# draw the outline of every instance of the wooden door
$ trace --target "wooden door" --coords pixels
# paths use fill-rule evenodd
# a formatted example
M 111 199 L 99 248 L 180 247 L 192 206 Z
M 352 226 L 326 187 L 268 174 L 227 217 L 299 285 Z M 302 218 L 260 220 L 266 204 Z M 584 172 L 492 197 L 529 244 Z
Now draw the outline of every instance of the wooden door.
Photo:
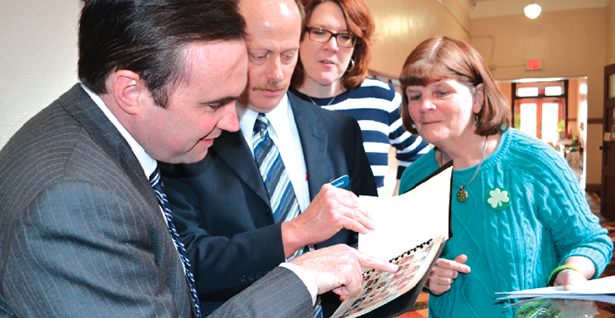
M 604 131 L 601 148 L 602 152 L 602 180 L 601 203 L 601 214 L 605 217 L 615 220 L 615 64 L 605 66 L 604 81 L 604 115 L 603 119 Z

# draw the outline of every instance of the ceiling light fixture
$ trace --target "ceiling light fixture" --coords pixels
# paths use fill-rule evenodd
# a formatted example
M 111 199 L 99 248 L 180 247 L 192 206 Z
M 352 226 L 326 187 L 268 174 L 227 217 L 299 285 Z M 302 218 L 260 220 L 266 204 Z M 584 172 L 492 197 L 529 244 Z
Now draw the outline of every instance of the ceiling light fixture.
M 534 3 L 534 1 L 532 1 L 532 4 L 527 5 L 524 9 L 525 14 L 528 18 L 533 19 L 537 18 L 540 14 L 542 10 L 541 6 L 537 4 Z

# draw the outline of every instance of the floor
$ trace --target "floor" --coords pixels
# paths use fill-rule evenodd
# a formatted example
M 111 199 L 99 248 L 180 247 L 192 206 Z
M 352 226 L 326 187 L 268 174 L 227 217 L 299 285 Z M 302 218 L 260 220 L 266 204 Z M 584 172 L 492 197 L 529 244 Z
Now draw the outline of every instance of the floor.
M 586 193 L 587 199 L 592 211 L 593 212 L 600 217 L 601 225 L 605 228 L 609 230 L 609 235 L 615 242 L 615 220 L 608 220 L 602 217 L 599 212 L 600 198 L 594 193 Z M 398 317 L 399 318 L 423 318 L 428 317 L 428 294 L 422 293 L 419 297 L 415 305 L 414 310 Z M 615 318 L 615 304 L 597 302 L 597 306 L 600 314 L 595 318 Z M 601 277 L 615 275 L 615 255 L 613 258 Z

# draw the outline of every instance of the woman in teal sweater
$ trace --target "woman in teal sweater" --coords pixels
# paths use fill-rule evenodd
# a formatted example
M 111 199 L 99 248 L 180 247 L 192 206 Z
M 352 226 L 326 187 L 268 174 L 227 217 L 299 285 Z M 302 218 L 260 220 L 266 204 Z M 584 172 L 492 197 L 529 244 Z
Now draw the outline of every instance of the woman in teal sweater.
M 564 284 L 569 290 L 576 283 L 599 276 L 611 258 L 613 243 L 590 209 L 573 172 L 564 159 L 545 143 L 510 127 L 510 110 L 481 57 L 475 50 L 465 43 L 444 37 L 425 40 L 408 56 L 400 77 L 403 91 L 402 116 L 405 128 L 436 146 L 406 170 L 401 178 L 400 193 L 404 192 L 449 160 L 453 160 L 452 226 L 453 236 L 448 242 L 426 285 L 430 291 L 429 310 L 430 317 L 514 317 L 514 308 L 503 308 L 506 303 L 495 301 L 495 292 L 519 290 Z

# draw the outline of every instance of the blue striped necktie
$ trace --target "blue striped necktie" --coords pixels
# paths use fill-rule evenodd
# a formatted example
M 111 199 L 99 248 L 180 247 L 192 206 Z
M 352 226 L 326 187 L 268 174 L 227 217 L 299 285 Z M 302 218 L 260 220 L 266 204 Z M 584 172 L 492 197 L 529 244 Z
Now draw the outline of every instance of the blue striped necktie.
M 191 266 L 186 254 L 185 246 L 181 241 L 173 222 L 173 218 L 168 200 L 160 176 L 159 168 L 157 167 L 150 177 L 149 180 L 152 187 L 158 200 L 159 204 L 163 211 L 166 219 L 169 230 L 176 248 L 183 263 L 184 271 L 187 282 L 189 286 L 192 300 L 197 317 L 201 318 L 201 311 L 200 311 L 198 295 L 196 290 L 194 277 L 191 270 Z
M 297 199 L 290 179 L 278 149 L 273 141 L 270 137 L 267 129 L 269 125 L 269 121 L 264 114 L 259 114 L 255 123 L 253 130 L 253 140 L 254 156 L 267 190 L 273 212 L 274 219 L 276 223 L 280 223 L 291 220 L 299 215 L 300 211 Z M 313 250 L 313 246 L 307 246 L 297 251 L 287 260 L 289 260 L 309 250 Z M 317 305 L 314 311 L 314 318 L 322 318 L 322 309 L 320 305 Z
M 271 138 L 267 129 L 269 125 L 269 121 L 264 114 L 259 114 L 253 128 L 253 140 L 254 156 L 269 196 L 269 198 L 275 222 L 280 223 L 291 220 L 300 214 L 300 210 L 294 189 L 278 149 Z M 290 259 L 302 254 L 304 249 L 299 249 Z

